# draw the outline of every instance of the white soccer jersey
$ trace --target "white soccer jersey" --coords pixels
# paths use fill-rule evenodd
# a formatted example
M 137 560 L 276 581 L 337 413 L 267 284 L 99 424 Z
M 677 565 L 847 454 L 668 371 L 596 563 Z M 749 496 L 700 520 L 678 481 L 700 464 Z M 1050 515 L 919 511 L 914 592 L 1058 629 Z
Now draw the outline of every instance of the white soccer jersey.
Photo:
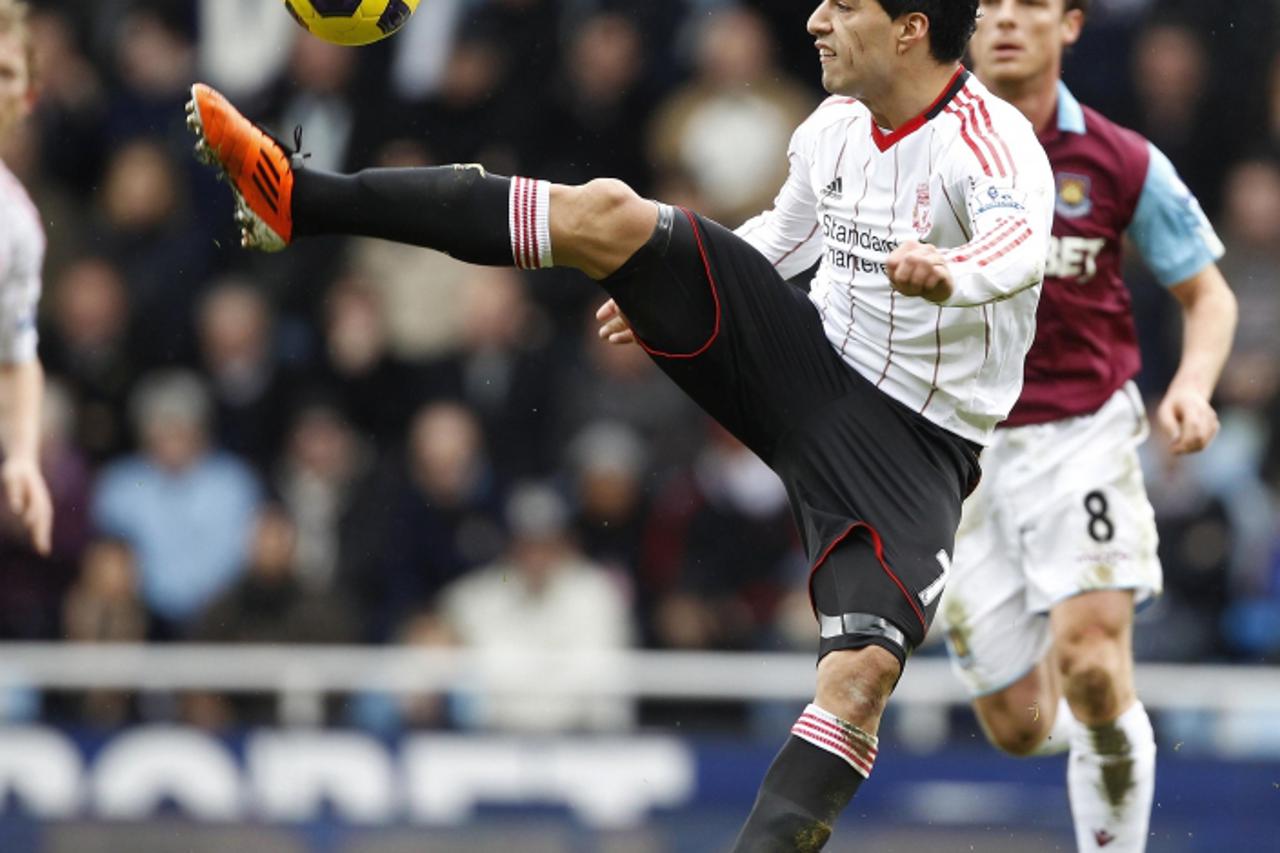
M 37 346 L 36 313 L 41 291 L 41 277 L 45 248 L 45 235 L 35 207 L 21 182 L 0 162 L 0 363 L 11 364 L 35 359 Z
M 1051 168 L 1029 122 L 1013 107 L 995 97 L 963 68 L 930 110 L 890 134 L 877 127 L 868 108 L 853 98 L 829 97 L 794 133 L 789 151 L 790 175 L 771 210 L 747 222 L 736 232 L 769 258 L 785 279 L 821 260 L 809 296 L 821 313 L 827 337 L 847 363 L 889 395 L 953 433 L 986 445 L 997 423 L 1006 417 L 1021 392 L 1024 356 L 1032 343 L 1053 215 L 1054 181 Z M 953 296 L 943 306 L 895 292 L 889 283 L 884 264 L 891 250 L 910 239 L 943 248 L 956 284 Z

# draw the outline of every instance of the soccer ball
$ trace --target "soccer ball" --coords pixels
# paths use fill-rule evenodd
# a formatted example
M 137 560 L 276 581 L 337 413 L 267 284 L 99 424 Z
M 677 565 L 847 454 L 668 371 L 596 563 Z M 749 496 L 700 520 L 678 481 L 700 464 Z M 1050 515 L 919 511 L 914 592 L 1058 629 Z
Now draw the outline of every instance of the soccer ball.
M 354 46 L 369 44 L 391 35 L 399 29 L 416 9 L 420 0 L 284 0 L 285 6 L 299 24 L 317 37 L 336 44 Z

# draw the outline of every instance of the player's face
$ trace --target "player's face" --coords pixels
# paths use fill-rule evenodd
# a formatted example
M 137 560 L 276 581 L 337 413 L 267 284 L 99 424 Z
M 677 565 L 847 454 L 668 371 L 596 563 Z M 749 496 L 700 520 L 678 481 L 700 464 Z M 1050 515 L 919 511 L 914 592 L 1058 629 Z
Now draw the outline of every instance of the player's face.
M 4 135 L 17 124 L 29 109 L 31 84 L 24 43 L 18 32 L 0 32 L 0 136 Z
M 829 92 L 859 98 L 876 93 L 893 75 L 896 43 L 893 22 L 877 0 L 822 0 L 808 21 L 808 32 L 814 36 L 822 68 L 823 87 Z
M 1032 80 L 1047 74 L 1056 78 L 1064 49 L 1078 39 L 1083 22 L 1083 15 L 1079 10 L 1065 11 L 1065 0 L 982 0 L 977 30 L 968 47 L 975 70 L 986 83 L 993 86 L 1017 84 Z

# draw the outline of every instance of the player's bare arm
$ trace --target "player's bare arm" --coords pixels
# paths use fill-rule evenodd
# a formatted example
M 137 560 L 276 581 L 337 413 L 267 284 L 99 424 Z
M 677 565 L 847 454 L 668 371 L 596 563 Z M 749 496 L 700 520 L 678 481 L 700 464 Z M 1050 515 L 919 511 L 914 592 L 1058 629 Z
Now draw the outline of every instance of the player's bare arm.
M 0 476 L 8 508 L 19 519 L 31 542 L 39 553 L 48 554 L 51 546 L 52 502 L 39 465 L 39 416 L 43 385 L 43 371 L 37 360 L 0 364 L 0 444 L 5 454 Z
M 1230 351 L 1237 320 L 1237 302 L 1217 265 L 1209 265 L 1190 279 L 1170 289 L 1182 307 L 1184 322 L 1182 357 L 1178 370 L 1157 410 L 1157 424 L 1167 438 L 1174 454 L 1196 453 L 1208 446 L 1218 432 L 1218 417 L 1211 403 L 1213 391 Z

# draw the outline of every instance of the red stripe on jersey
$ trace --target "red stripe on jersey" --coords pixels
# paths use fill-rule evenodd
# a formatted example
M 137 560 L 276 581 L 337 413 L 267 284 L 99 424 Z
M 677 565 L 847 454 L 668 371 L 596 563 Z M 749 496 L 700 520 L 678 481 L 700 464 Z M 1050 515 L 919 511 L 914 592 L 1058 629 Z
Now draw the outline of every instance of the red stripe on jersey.
M 833 753 L 847 761 L 860 773 L 865 777 L 869 777 L 872 769 L 871 765 L 852 751 L 843 743 L 820 732 L 810 730 L 798 722 L 791 730 L 792 734 L 820 748 Z
M 990 135 L 1000 146 L 1010 170 L 1012 177 L 1016 178 L 1017 174 L 1016 164 L 1008 147 L 1000 134 L 995 128 L 983 96 L 970 92 L 970 96 L 977 104 Z
M 962 263 L 970 260 L 980 255 L 1010 236 L 1020 228 L 1028 226 L 1025 219 L 1006 219 L 997 220 L 996 227 L 1002 230 L 994 231 L 979 242 L 972 242 L 949 252 L 943 253 L 949 263 Z
M 849 300 L 849 320 L 840 349 L 840 356 L 844 356 L 855 325 L 855 316 L 857 307 L 856 292 L 856 283 L 857 271 L 856 266 L 852 265 L 846 287 Z M 869 151 L 863 170 L 864 189 L 855 205 L 853 221 L 859 221 L 861 205 L 869 191 L 870 181 L 870 168 L 874 155 Z
M 985 257 L 978 261 L 978 266 L 983 267 L 987 266 L 1011 252 L 1032 237 L 1032 232 L 1029 228 L 1024 231 L 1013 241 L 1007 244 L 996 253 Z
M 959 120 L 961 136 L 971 150 L 975 154 L 984 173 L 988 176 L 994 176 L 990 165 L 985 156 L 970 134 L 968 128 L 969 119 L 966 113 L 958 109 L 953 105 L 949 105 L 946 109 L 947 113 L 953 115 Z
M 891 298 L 888 336 L 887 341 L 887 349 L 886 362 L 881 374 L 876 383 L 876 387 L 879 388 L 887 376 L 888 370 L 892 363 L 893 355 L 893 337 L 896 326 L 896 290 L 891 290 L 890 294 Z
M 1004 162 L 991 138 L 984 129 L 978 114 L 977 106 L 972 102 L 968 102 L 963 106 L 970 114 L 972 118 L 971 129 L 978 140 L 990 154 L 993 165 L 1000 177 L 1008 177 L 1008 171 L 1005 166 Z
M 818 229 L 819 223 L 815 222 L 814 226 L 806 237 L 791 249 L 776 260 L 772 264 L 775 268 L 792 255 L 811 240 Z
M 979 116 L 979 108 L 977 102 L 973 100 L 971 94 L 966 88 L 961 94 L 957 101 L 971 119 L 970 127 L 975 138 L 981 143 L 991 156 L 991 160 L 1001 177 L 1008 177 L 1008 172 L 991 137 L 991 126 L 989 120 L 985 130 Z
M 1029 225 L 1023 220 L 1017 220 L 1008 228 L 1003 231 L 998 239 L 988 242 L 983 246 L 970 252 L 964 261 L 977 261 L 980 266 L 985 265 L 984 261 L 994 252 L 1004 249 L 1011 240 L 1018 239 L 1020 243 L 1030 231 Z M 1001 251 L 1001 255 L 1006 252 Z
M 1011 219 L 997 232 L 976 246 L 960 246 L 964 251 L 959 254 L 947 256 L 947 260 L 954 264 L 963 264 L 967 261 L 976 260 L 999 246 L 1011 237 L 1021 229 L 1028 228 L 1027 219 Z
M 876 383 L 877 387 L 883 382 L 892 363 L 894 353 L 893 348 L 893 337 L 896 327 L 896 291 L 891 290 L 890 321 L 887 343 L 887 349 L 886 362 L 880 378 Z M 894 184 L 893 197 L 895 201 L 891 207 L 891 216 L 889 226 L 889 233 L 893 233 L 896 222 L 896 200 L 898 196 L 899 170 L 899 161 L 895 147 L 894 167 Z
M 941 352 L 941 337 L 940 330 L 942 315 L 942 308 L 939 306 L 935 329 L 935 361 L 930 392 L 924 403 L 918 413 L 923 414 L 927 409 L 935 395 L 938 388 L 938 378 L 940 370 Z M 985 318 L 985 306 L 983 306 L 984 316 Z

